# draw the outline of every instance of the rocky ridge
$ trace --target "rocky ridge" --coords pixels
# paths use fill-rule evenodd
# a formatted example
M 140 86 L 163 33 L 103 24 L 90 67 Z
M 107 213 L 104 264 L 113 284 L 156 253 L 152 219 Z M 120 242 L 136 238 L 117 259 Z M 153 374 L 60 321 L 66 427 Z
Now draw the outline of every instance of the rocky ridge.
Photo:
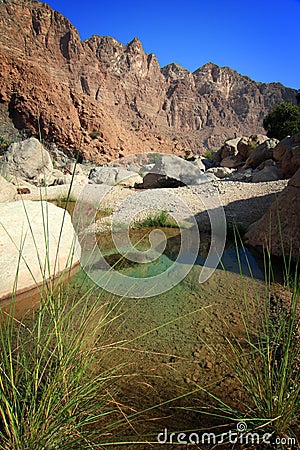
M 79 149 L 84 158 L 101 163 L 132 153 L 154 152 L 181 154 L 199 154 L 208 148 L 216 148 L 229 136 L 263 133 L 262 120 L 272 106 L 286 100 L 294 101 L 296 92 L 277 83 L 267 84 L 255 82 L 227 67 L 221 68 L 210 62 L 192 73 L 174 63 L 161 69 L 155 55 L 144 52 L 141 42 L 136 38 L 125 46 L 111 37 L 93 36 L 85 41 L 81 41 L 78 32 L 67 19 L 44 3 L 27 0 L 6 0 L 0 4 L 0 60 L 2 69 L 0 76 L 0 111 L 3 123 L 13 121 L 14 126 L 21 130 L 26 129 L 30 135 L 36 136 L 41 128 L 44 139 L 70 151 Z

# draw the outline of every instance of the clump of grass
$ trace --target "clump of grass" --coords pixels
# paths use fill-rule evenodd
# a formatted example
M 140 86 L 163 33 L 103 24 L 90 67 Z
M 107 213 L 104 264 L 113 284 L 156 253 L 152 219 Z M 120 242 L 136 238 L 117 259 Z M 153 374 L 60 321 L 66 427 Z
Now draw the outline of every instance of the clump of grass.
M 204 157 L 210 161 L 212 162 L 214 158 L 214 153 L 216 152 L 209 150 L 208 150 L 204 153 Z
M 290 272 L 285 277 L 289 282 L 286 286 L 279 289 L 272 281 L 272 274 L 271 255 L 267 254 L 265 260 L 265 297 L 257 299 L 256 305 L 252 304 L 245 290 L 243 299 L 236 299 L 239 303 L 240 319 L 243 329 L 243 338 L 238 337 L 233 333 L 230 324 L 226 324 L 228 333 L 224 338 L 222 355 L 229 372 L 234 379 L 243 396 L 238 405 L 227 402 L 216 395 L 209 389 L 199 386 L 209 397 L 213 405 L 202 408 L 201 412 L 218 417 L 222 420 L 227 419 L 229 429 L 233 429 L 234 424 L 241 422 L 246 423 L 247 432 L 255 432 L 261 437 L 267 432 L 272 442 L 278 439 L 277 448 L 289 448 L 292 443 L 297 449 L 300 443 L 300 423 L 299 418 L 300 402 L 300 277 L 297 264 L 294 274 Z M 243 281 L 243 275 L 240 263 L 240 274 Z M 290 270 L 291 266 L 284 264 Z
M 64 195 L 57 197 L 54 201 L 62 203 L 73 203 L 77 201 L 77 198 L 70 193 L 69 195 L 64 196 Z
M 163 227 L 174 228 L 178 228 L 178 223 L 173 220 L 169 219 L 169 214 L 165 211 L 161 211 L 161 212 L 154 214 L 149 215 L 148 217 L 141 221 L 136 223 L 137 228 L 138 227 Z
M 3 155 L 8 148 L 12 142 L 11 141 L 7 141 L 3 136 L 0 136 L 0 155 Z
M 40 306 L 32 321 L 19 321 L 13 318 L 13 313 L 3 316 L 0 331 L 1 366 L 0 375 L 0 449 L 58 448 L 63 449 L 92 448 L 94 441 L 101 441 L 101 437 L 112 430 L 114 421 L 108 418 L 117 413 L 117 408 L 111 400 L 114 385 L 117 378 L 117 368 L 104 369 L 102 361 L 108 356 L 109 348 L 104 351 L 101 340 L 107 331 L 110 322 L 109 313 L 105 305 L 89 305 L 87 297 L 75 298 L 61 286 L 53 292 L 48 292 L 41 300 Z
M 119 408 L 112 400 L 114 386 L 118 377 L 118 365 L 108 363 L 114 346 L 104 341 L 114 317 L 112 313 L 118 302 L 111 306 L 101 300 L 101 296 L 95 297 L 94 286 L 82 293 L 70 288 L 69 268 L 68 267 L 57 281 L 56 272 L 50 275 L 47 269 L 50 265 L 47 253 L 45 262 L 40 261 L 42 273 L 44 277 L 43 284 L 40 288 L 40 301 L 38 309 L 30 317 L 19 320 L 15 317 L 15 305 L 16 297 L 13 293 L 9 311 L 1 310 L 0 321 L 0 449 L 72 449 L 95 448 L 95 442 L 100 443 L 111 431 L 117 422 L 120 427 Z M 47 212 L 42 217 L 44 230 L 45 247 L 49 249 L 49 226 Z M 20 247 L 19 266 L 22 259 L 23 242 L 14 244 Z M 26 214 L 29 225 L 29 229 L 35 246 L 34 234 L 30 225 L 30 218 Z M 16 287 L 20 268 L 16 267 Z M 93 290 L 93 302 L 89 299 Z M 59 240 L 63 234 L 61 229 Z
M 251 140 L 248 144 L 248 153 L 251 154 L 259 145 L 257 141 L 253 140 Z

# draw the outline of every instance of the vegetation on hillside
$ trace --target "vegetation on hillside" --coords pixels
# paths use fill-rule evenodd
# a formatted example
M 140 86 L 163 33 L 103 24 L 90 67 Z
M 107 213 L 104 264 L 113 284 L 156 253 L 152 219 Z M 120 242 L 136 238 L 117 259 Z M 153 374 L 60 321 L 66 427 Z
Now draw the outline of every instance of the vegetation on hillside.
M 269 138 L 276 138 L 280 140 L 284 139 L 287 135 L 293 135 L 300 132 L 300 107 L 298 103 L 298 105 L 287 102 L 283 102 L 275 107 L 273 109 L 265 118 L 263 124 Z

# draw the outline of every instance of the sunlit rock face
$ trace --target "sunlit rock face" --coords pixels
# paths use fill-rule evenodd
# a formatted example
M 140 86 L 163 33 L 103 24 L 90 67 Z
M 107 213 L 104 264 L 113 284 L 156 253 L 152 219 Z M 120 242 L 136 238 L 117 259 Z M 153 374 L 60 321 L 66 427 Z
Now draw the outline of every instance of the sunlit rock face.
M 161 69 L 155 55 L 146 53 L 137 37 L 125 46 L 110 37 L 93 36 L 82 42 L 77 31 L 67 19 L 44 3 L 21 0 L 0 3 L 0 106 L 17 128 L 26 130 L 36 136 L 40 127 L 43 137 L 71 151 L 79 150 L 85 158 L 100 162 L 106 162 L 117 157 L 139 152 L 157 152 L 184 155 L 186 151 L 198 154 L 209 148 L 214 150 L 228 138 L 263 133 L 262 120 L 272 106 L 286 100 L 294 101 L 296 91 L 275 83 L 271 84 L 257 83 L 227 67 L 221 68 L 209 62 L 192 73 L 174 63 Z

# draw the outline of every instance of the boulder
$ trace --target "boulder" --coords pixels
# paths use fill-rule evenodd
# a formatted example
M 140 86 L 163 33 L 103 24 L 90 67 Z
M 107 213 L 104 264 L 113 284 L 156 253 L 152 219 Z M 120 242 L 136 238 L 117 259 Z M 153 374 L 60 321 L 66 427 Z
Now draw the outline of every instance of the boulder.
M 212 174 L 221 179 L 225 178 L 231 175 L 236 170 L 225 167 L 215 167 L 207 170 L 206 174 Z
M 207 178 L 201 171 L 196 164 L 187 161 L 181 158 L 171 155 L 163 154 L 165 155 L 157 154 L 155 156 L 156 160 L 154 166 L 149 173 L 147 173 L 143 179 L 143 183 L 139 185 L 136 185 L 136 187 L 147 189 L 157 188 L 176 187 L 188 185 L 198 185 L 204 182 L 207 182 Z
M 20 293 L 31 289 L 42 283 L 46 279 L 52 278 L 66 269 L 70 269 L 79 260 L 80 248 L 77 242 L 70 216 L 65 210 L 47 202 L 36 202 L 25 200 L 0 204 L 0 265 L 1 269 L 0 290 L 0 299 L 9 298 L 13 292 Z
M 283 176 L 281 170 L 277 167 L 273 165 L 266 165 L 263 169 L 253 173 L 252 178 L 252 182 L 256 183 L 258 182 L 262 182 L 275 181 L 281 179 Z
M 205 161 L 201 159 L 203 158 L 198 158 L 194 161 L 194 165 L 196 165 L 199 169 L 200 170 L 204 172 L 206 170 L 206 166 L 204 162 Z
M 52 173 L 53 169 L 52 161 L 50 155 L 44 148 L 40 141 L 35 138 L 30 138 L 20 142 L 12 143 L 3 157 L 0 161 L 0 173 L 2 173 L 6 176 L 12 179 L 16 177 L 22 180 L 24 180 L 39 186 L 52 184 L 54 180 Z
M 277 199 L 271 206 L 268 212 L 258 221 L 251 225 L 245 236 L 246 243 L 254 247 L 262 247 L 266 249 L 276 256 L 282 256 L 283 250 L 286 257 L 291 256 L 295 261 L 299 258 L 300 238 L 300 169 L 293 175 L 287 186 L 279 195 Z
M 237 145 L 238 154 L 240 155 L 243 160 L 246 160 L 250 155 L 252 151 L 260 145 L 264 143 L 268 138 L 267 136 L 258 134 L 260 135 L 252 135 L 248 137 L 245 136 L 240 139 Z
M 253 171 L 250 167 L 249 169 L 243 170 L 237 170 L 232 172 L 229 176 L 230 180 L 235 181 L 239 181 L 248 182 L 252 181 L 252 177 Z
M 300 132 L 290 137 L 287 137 L 278 143 L 274 150 L 273 155 L 276 160 L 280 161 L 283 174 L 285 178 L 289 178 L 293 176 L 300 167 Z
M 141 183 L 143 180 L 140 175 L 133 171 L 128 170 L 123 167 L 113 167 L 104 166 L 98 167 L 91 169 L 88 179 L 89 178 L 90 182 L 97 184 L 104 184 L 112 186 L 119 184 L 129 186 L 133 186 L 137 183 Z
M 245 164 L 245 168 L 247 168 L 252 167 L 253 169 L 257 168 L 260 164 L 266 160 L 274 158 L 273 157 L 273 149 L 275 148 L 279 141 L 276 139 L 272 138 L 267 140 L 252 151 L 250 155 L 247 159 Z
M 239 137 L 237 138 L 235 138 L 227 140 L 221 148 L 220 151 L 222 160 L 230 156 L 234 156 L 238 154 L 237 145 L 241 138 Z
M 201 157 L 202 164 L 204 165 L 204 171 L 208 169 L 213 167 L 214 165 L 214 164 L 211 159 L 205 158 L 206 157 Z
M 280 168 L 280 164 L 272 159 L 268 159 L 268 160 L 262 162 L 257 168 L 258 170 L 262 170 L 266 167 L 271 166 L 275 166 L 279 168 Z
M 4 178 L 0 175 L 0 202 L 11 202 L 16 199 L 17 191 L 17 187 L 10 183 Z
M 236 156 L 229 156 L 223 159 L 220 164 L 221 167 L 225 167 L 233 169 L 238 167 L 241 166 L 242 162 L 242 160 L 240 156 L 238 155 Z

